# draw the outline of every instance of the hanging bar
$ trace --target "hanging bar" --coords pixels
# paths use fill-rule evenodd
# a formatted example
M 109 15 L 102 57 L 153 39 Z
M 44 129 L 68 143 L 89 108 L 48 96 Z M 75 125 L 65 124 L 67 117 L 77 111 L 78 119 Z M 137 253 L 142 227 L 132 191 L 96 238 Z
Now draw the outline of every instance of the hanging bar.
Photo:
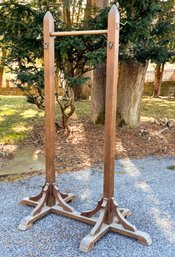
M 54 32 L 50 33 L 50 36 L 71 36 L 86 35 L 90 35 L 103 34 L 107 34 L 108 32 L 108 30 L 89 30 L 87 31 L 70 31 L 58 32 Z

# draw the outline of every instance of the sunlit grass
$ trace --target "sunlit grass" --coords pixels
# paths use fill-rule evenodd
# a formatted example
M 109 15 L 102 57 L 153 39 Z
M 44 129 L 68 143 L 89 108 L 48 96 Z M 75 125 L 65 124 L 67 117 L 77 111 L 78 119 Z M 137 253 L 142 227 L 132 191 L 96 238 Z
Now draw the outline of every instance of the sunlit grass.
M 26 110 L 21 113 L 21 116 L 25 119 L 36 117 L 38 115 L 38 111 L 36 110 L 34 110 L 30 108 L 31 109 Z
M 18 111 L 14 109 L 10 109 L 12 108 L 5 106 L 7 107 L 3 107 L 0 111 L 0 115 L 3 116 L 5 115 L 6 116 L 12 115 L 16 113 Z
M 31 131 L 33 127 L 34 126 L 31 126 L 27 124 L 27 127 L 26 124 L 24 122 L 20 122 L 14 126 L 11 130 L 15 132 L 19 132 L 17 133 L 24 132 Z
M 40 110 L 34 105 L 27 103 L 25 97 L 4 96 L 0 96 L 0 144 L 15 144 L 29 137 L 31 133 L 35 126 L 43 124 L 44 120 L 44 112 Z M 142 102 L 141 111 L 141 120 L 145 122 L 151 122 L 155 120 L 155 118 L 162 118 L 175 119 L 175 101 L 171 101 L 166 99 L 157 99 L 150 97 L 144 97 Z M 76 105 L 76 109 L 74 115 L 73 113 L 72 119 L 77 120 L 90 120 L 91 114 L 91 103 L 88 99 L 87 101 L 77 101 L 75 105 Z M 56 105 L 56 121 L 60 120 L 61 114 L 60 110 L 58 105 Z
M 80 101 L 76 101 L 75 104 L 75 111 L 72 116 L 72 119 L 87 119 L 85 118 L 90 119 L 91 111 L 91 102 L 89 100 L 85 101 L 86 100 L 82 101 L 84 100 Z M 56 106 L 56 119 L 60 119 L 61 115 L 60 109 L 57 103 Z M 69 108 L 67 111 L 69 112 Z
M 141 110 L 141 117 L 142 121 L 148 122 L 152 122 L 153 121 L 157 118 L 164 118 L 171 119 L 175 119 L 175 101 L 166 99 L 162 99 L 150 97 L 143 97 L 142 101 Z
M 76 102 L 76 110 L 73 116 L 73 118 L 85 118 L 89 119 L 91 114 L 91 103 L 88 99 L 87 101 L 82 101 Z
M 10 132 L 10 133 L 2 135 L 1 136 L 0 140 L 0 144 L 16 144 L 21 141 L 27 138 L 28 138 L 28 134 L 23 132 L 23 133 Z
M 31 104 L 27 103 L 26 99 L 25 97 L 9 96 L 0 96 L 0 144 L 15 144 L 23 140 L 29 136 L 35 125 L 41 123 L 43 119 L 44 112 L 39 110 L 38 109 L 37 107 Z

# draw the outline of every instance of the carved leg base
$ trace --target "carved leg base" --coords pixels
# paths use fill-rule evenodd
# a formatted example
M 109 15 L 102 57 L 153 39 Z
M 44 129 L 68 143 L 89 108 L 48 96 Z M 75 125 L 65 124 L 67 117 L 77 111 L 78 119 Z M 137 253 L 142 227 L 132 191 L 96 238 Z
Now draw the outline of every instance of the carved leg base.
M 64 194 L 59 191 L 55 183 L 52 184 L 46 183 L 41 192 L 39 195 L 27 198 L 24 198 L 19 204 L 33 206 L 35 207 L 30 214 L 23 219 L 22 219 L 20 224 L 19 227 L 20 230 L 26 230 L 32 227 L 33 222 L 41 218 L 51 212 L 53 206 L 61 206 L 63 210 L 67 211 L 68 212 L 72 212 L 74 211 L 72 207 L 66 203 L 75 199 L 75 195 L 71 194 Z
M 151 245 L 152 242 L 150 237 L 148 234 L 138 230 L 129 222 L 125 219 L 131 215 L 131 211 L 123 208 L 119 208 L 118 205 L 113 198 L 109 199 L 107 198 L 103 198 L 98 202 L 97 206 L 94 210 L 86 212 L 80 213 L 76 211 L 66 203 L 69 201 L 71 201 L 76 197 L 71 194 L 61 194 L 55 184 L 46 184 L 43 188 L 42 192 L 38 195 L 33 197 L 28 198 L 24 198 L 21 202 L 21 204 L 29 205 L 35 207 L 31 214 L 23 219 L 19 225 L 19 229 L 24 230 L 28 229 L 32 226 L 33 222 L 37 220 L 51 212 L 56 214 L 61 215 L 81 221 L 90 224 L 94 226 L 88 235 L 84 237 L 80 244 L 80 250 L 84 252 L 89 252 L 93 248 L 95 243 L 106 233 L 110 231 L 117 233 L 136 239 L 141 243 L 145 245 Z M 99 212 L 99 217 L 94 216 Z
M 111 199 L 102 198 L 98 203 L 97 207 L 92 211 L 84 212 L 80 214 L 85 217 L 92 218 L 98 211 L 99 213 L 99 217 L 96 222 L 90 233 L 86 236 L 83 239 L 80 244 L 80 248 L 79 249 L 84 252 L 89 252 L 93 247 L 96 241 L 98 240 L 106 233 L 110 230 L 111 231 L 117 233 L 137 239 L 139 242 L 145 245 L 151 245 L 152 242 L 150 236 L 146 233 L 143 232 L 136 229 L 136 227 L 126 220 L 127 217 L 131 215 L 131 213 L 129 210 L 125 209 L 118 208 L 118 206 L 116 202 L 115 202 L 113 198 Z
M 137 239 L 139 243 L 146 245 L 148 245 L 148 246 L 152 244 L 152 241 L 150 237 L 147 233 L 137 230 L 133 232 L 125 229 L 123 227 L 121 224 L 117 224 L 113 223 L 110 226 L 110 230 L 113 232 L 117 233 L 130 237 Z
M 88 252 L 92 250 L 96 241 L 97 241 L 102 237 L 103 237 L 104 234 L 108 232 L 109 228 L 109 225 L 103 224 L 101 227 L 100 231 L 94 235 L 89 234 L 83 238 L 80 244 L 79 250 L 83 252 Z

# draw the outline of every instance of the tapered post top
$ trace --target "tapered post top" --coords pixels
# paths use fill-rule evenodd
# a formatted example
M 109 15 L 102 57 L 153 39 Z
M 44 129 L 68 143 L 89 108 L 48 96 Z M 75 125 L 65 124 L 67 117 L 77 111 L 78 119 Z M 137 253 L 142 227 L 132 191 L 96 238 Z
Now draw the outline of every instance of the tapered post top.
M 113 15 L 112 14 L 117 17 L 117 21 L 119 22 L 120 17 L 118 9 L 116 5 L 115 4 L 113 5 L 112 6 L 109 12 L 109 15 Z
M 109 17 L 114 16 L 115 17 L 116 23 L 118 23 L 119 25 L 120 17 L 119 12 L 117 6 L 116 5 L 112 5 L 112 6 L 109 12 L 108 16 L 111 16 Z
M 47 21 L 54 21 L 53 17 L 50 11 L 47 11 L 45 15 L 44 14 L 44 19 L 45 23 Z
M 43 27 L 45 39 L 50 36 L 50 33 L 54 32 L 54 19 L 50 11 L 47 11 L 47 12 L 44 17 L 44 21 L 43 19 L 44 23 L 43 23 L 44 25 Z

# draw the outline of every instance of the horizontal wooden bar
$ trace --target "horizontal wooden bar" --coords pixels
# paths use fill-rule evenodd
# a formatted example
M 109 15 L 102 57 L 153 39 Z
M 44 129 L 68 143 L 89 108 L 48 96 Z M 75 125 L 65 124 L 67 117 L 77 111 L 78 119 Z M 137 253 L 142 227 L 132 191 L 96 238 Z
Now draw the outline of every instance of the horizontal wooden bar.
M 73 36 L 84 35 L 88 35 L 103 34 L 107 34 L 108 32 L 108 30 L 90 30 L 88 31 L 70 31 L 58 32 L 54 32 L 50 33 L 50 36 Z
M 70 218 L 75 219 L 79 221 L 93 225 L 95 225 L 98 220 L 96 217 L 91 217 L 91 218 L 80 215 L 82 214 L 76 211 L 70 212 L 69 212 L 65 210 L 61 207 L 58 205 L 54 205 L 56 206 L 52 206 L 50 210 L 51 210 L 52 213 L 64 216 Z

